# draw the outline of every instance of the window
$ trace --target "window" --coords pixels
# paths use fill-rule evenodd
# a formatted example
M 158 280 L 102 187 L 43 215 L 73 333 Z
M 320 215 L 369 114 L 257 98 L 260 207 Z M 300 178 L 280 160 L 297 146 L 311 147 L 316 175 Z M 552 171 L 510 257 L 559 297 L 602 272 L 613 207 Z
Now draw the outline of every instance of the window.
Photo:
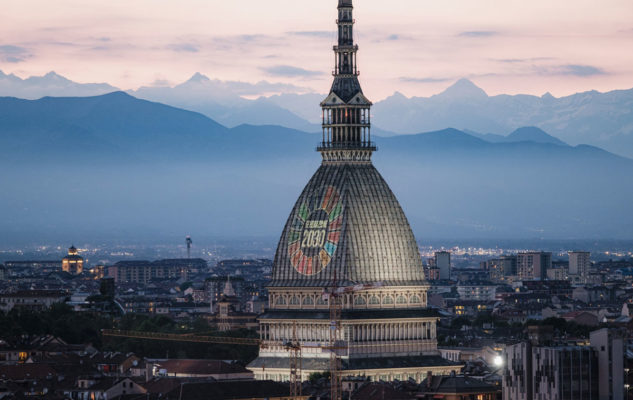
M 300 303 L 299 298 L 296 296 L 292 296 L 289 303 L 291 304 L 289 305 L 299 305 Z
M 313 300 L 312 296 L 305 296 L 303 300 L 303 305 L 312 305 L 314 304 L 314 300 Z
M 371 304 L 380 304 L 380 300 L 376 295 L 372 295 L 369 302 Z
M 360 295 L 354 298 L 354 305 L 365 305 L 366 303 L 366 301 L 364 297 Z
M 415 304 L 419 304 L 420 302 L 420 298 L 416 295 L 412 295 L 410 298 L 410 303 Z
M 398 304 L 406 304 L 406 298 L 403 296 L 401 295 L 397 297 L 396 302 Z
M 279 296 L 276 301 L 275 304 L 278 305 L 285 305 L 286 303 L 285 298 L 284 300 L 283 296 Z
M 394 304 L 394 301 L 392 296 L 386 296 L 383 300 L 383 304 L 389 305 Z

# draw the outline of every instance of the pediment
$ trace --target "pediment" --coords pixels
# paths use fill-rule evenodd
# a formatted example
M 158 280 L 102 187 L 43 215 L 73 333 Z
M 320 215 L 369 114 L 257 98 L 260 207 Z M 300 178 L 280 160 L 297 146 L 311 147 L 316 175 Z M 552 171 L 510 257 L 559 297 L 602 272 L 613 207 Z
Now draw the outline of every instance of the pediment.
M 351 105 L 364 105 L 371 106 L 372 102 L 360 91 L 353 95 L 348 102 L 343 101 L 336 93 L 332 92 L 319 104 L 322 106 L 333 106 L 346 104 Z
M 319 104 L 322 106 L 334 106 L 338 105 L 345 104 L 345 103 L 336 93 L 332 92 Z

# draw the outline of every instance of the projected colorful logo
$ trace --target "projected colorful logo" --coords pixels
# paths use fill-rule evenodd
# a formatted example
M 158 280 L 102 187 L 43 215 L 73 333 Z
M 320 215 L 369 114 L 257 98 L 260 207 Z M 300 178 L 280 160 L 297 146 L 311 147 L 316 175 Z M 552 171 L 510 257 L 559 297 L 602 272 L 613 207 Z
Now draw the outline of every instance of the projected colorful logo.
M 306 275 L 313 275 L 323 270 L 330 262 L 337 248 L 340 239 L 343 215 L 343 207 L 340 195 L 334 187 L 328 186 L 314 192 L 307 200 L 302 203 L 292 225 L 288 240 L 288 252 L 293 267 L 300 273 Z

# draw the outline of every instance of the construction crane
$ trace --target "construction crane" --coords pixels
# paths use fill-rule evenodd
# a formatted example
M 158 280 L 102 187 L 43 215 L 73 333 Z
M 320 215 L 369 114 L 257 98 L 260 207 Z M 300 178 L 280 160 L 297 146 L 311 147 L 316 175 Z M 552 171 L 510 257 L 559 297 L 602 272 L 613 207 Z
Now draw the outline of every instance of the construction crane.
M 320 347 L 312 345 L 303 345 L 297 340 L 296 329 L 296 321 L 293 324 L 293 336 L 291 340 L 281 343 L 273 343 L 255 338 L 240 338 L 216 336 L 197 336 L 193 334 L 176 334 L 108 329 L 102 329 L 101 332 L 103 336 L 117 337 L 150 340 L 205 343 L 237 345 L 258 346 L 262 348 L 272 345 L 280 345 L 286 348 L 289 353 L 290 365 L 290 394 L 291 398 L 297 398 L 301 396 L 301 383 L 302 347 Z
M 271 346 L 283 346 L 289 353 L 289 377 L 291 398 L 297 398 L 301 396 L 302 370 L 302 349 L 306 348 L 313 349 L 317 348 L 328 351 L 330 355 L 330 367 L 331 400 L 340 400 L 342 395 L 341 384 L 341 367 L 340 350 L 348 349 L 345 341 L 341 339 L 341 327 L 342 299 L 343 295 L 382 287 L 382 282 L 342 287 L 338 287 L 335 279 L 332 287 L 328 290 L 323 290 L 323 298 L 328 300 L 330 319 L 328 342 L 325 346 L 318 343 L 301 343 L 297 337 L 297 321 L 293 322 L 292 339 L 277 343 L 257 338 L 240 338 L 216 336 L 197 336 L 193 334 L 176 334 L 106 329 L 101 330 L 103 336 L 119 337 L 149 340 L 156 340 L 221 344 L 257 346 L 264 348 Z
M 186 238 L 187 256 L 188 259 L 190 259 L 190 253 L 192 242 L 191 236 L 187 235 Z
M 352 286 L 339 287 L 337 281 L 335 272 L 332 286 L 329 291 L 324 289 L 323 294 L 323 298 L 328 300 L 330 319 L 328 348 L 330 352 L 330 378 L 331 400 L 341 400 L 342 395 L 341 378 L 341 359 L 338 350 L 347 347 L 340 334 L 341 328 L 342 300 L 343 295 L 382 287 L 382 282 L 378 282 L 370 284 L 360 284 Z

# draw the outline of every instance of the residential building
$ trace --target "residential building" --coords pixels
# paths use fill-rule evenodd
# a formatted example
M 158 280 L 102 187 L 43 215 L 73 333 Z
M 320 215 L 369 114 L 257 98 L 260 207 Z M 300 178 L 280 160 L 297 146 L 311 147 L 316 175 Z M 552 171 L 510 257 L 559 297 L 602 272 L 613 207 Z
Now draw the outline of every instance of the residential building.
M 460 300 L 475 300 L 479 301 L 484 300 L 494 300 L 496 293 L 496 286 L 490 282 L 480 282 L 475 281 L 471 282 L 460 282 L 457 286 L 457 290 Z
M 432 266 L 434 267 L 429 267 L 427 270 L 427 278 L 429 281 L 433 281 L 440 280 L 440 270 L 439 268 Z
M 135 283 L 146 284 L 155 279 L 187 279 L 191 269 L 198 268 L 206 268 L 207 262 L 202 259 L 166 259 L 151 262 L 143 260 L 131 261 L 120 261 L 111 266 L 108 266 L 108 276 L 113 278 L 117 284 L 122 283 Z
M 568 272 L 567 268 L 561 267 L 552 267 L 546 271 L 546 276 L 548 281 L 549 280 L 563 281 L 568 279 Z
M 13 293 L 0 294 L 0 311 L 8 312 L 14 308 L 21 308 L 33 310 L 41 310 L 49 308 L 52 304 L 64 302 L 69 297 L 68 293 L 61 291 L 39 290 L 24 290 Z
M 440 279 L 448 280 L 451 279 L 451 253 L 447 251 L 441 251 L 439 252 L 435 252 L 435 266 L 439 269 L 439 273 Z
M 517 254 L 517 273 L 520 279 L 529 280 L 531 279 L 536 280 L 544 280 L 546 277 L 546 271 L 552 267 L 552 252 L 524 252 Z
M 254 375 L 251 371 L 236 363 L 232 363 L 221 360 L 187 359 L 169 359 L 165 360 L 146 360 L 153 376 L 173 377 L 182 378 L 212 378 L 216 380 L 252 380 Z
M 591 264 L 591 253 L 586 251 L 568 251 L 569 261 L 569 275 L 578 277 L 579 282 L 586 282 L 589 272 Z
M 592 348 L 587 346 L 559 346 L 557 347 L 533 347 L 532 351 L 533 393 L 534 399 L 553 400 L 598 400 L 599 379 L 598 370 L 598 364 L 596 354 Z
M 494 282 L 504 282 L 508 280 L 508 277 L 516 275 L 517 271 L 517 255 L 503 255 L 503 256 L 493 259 L 487 261 L 486 265 L 490 275 L 490 279 Z
M 516 343 L 505 347 L 503 359 L 504 366 L 503 383 L 503 400 L 598 400 L 599 379 L 597 354 L 590 346 L 540 346 L 527 342 Z
M 499 387 L 486 383 L 481 380 L 470 377 L 452 373 L 448 376 L 435 376 L 429 373 L 426 379 L 421 383 L 419 392 L 414 398 L 424 400 L 438 399 L 453 400 L 469 400 L 473 399 L 482 400 L 496 400 L 501 390 Z
M 590 341 L 591 347 L 597 352 L 600 384 L 599 395 L 599 400 L 625 400 L 625 367 L 624 363 L 626 351 L 625 340 L 626 337 L 624 332 L 617 330 L 604 328 L 590 333 Z

